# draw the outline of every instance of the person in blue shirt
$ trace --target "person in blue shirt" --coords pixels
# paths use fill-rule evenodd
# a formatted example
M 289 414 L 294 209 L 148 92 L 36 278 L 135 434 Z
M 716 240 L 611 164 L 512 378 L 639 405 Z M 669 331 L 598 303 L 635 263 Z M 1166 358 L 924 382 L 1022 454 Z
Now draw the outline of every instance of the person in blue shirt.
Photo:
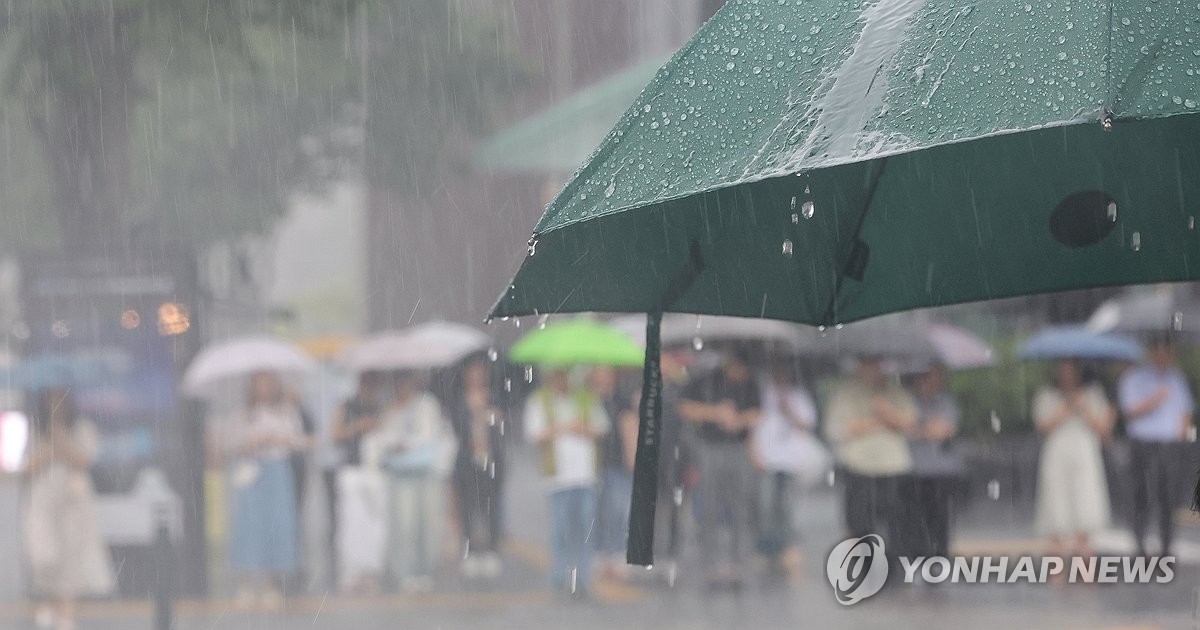
M 1194 402 L 1188 383 L 1176 363 L 1174 351 L 1170 338 L 1163 336 L 1151 340 L 1148 349 L 1149 362 L 1129 369 L 1122 375 L 1118 390 L 1119 401 L 1132 447 L 1132 468 L 1135 476 L 1133 492 L 1134 509 L 1133 522 L 1139 553 L 1145 555 L 1145 543 L 1152 499 L 1157 504 L 1160 522 L 1162 554 L 1169 555 L 1174 531 L 1172 513 L 1176 505 L 1175 489 L 1179 483 L 1172 462 L 1178 444 L 1187 440 L 1192 421 Z

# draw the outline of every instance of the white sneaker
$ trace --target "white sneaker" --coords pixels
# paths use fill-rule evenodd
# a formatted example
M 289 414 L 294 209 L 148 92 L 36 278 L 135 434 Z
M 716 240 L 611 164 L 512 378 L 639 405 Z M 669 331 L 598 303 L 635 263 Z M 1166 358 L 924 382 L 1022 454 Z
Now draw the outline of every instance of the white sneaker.
M 42 604 L 35 609 L 34 619 L 36 627 L 40 629 L 49 629 L 54 627 L 55 623 L 55 615 L 53 610 L 50 606 Z
M 483 555 L 481 559 L 481 572 L 484 577 L 491 578 L 499 577 L 502 571 L 502 563 L 498 554 L 494 552 L 490 552 Z
M 479 557 L 474 555 L 470 555 L 463 559 L 461 567 L 461 571 L 464 577 L 468 579 L 476 579 L 482 576 L 484 572 L 484 561 Z

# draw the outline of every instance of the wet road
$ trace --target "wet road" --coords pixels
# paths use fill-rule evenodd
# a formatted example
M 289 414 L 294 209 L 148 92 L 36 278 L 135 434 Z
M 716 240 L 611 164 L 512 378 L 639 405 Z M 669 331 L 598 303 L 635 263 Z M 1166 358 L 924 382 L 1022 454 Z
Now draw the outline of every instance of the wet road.
M 288 600 L 283 610 L 269 613 L 235 612 L 225 600 L 178 603 L 175 628 L 180 630 L 309 628 L 337 630 L 387 628 L 567 628 L 577 630 L 608 628 L 888 628 L 894 630 L 937 628 L 1009 629 L 1076 628 L 1196 628 L 1196 589 L 1200 584 L 1200 553 L 1190 557 L 1200 535 L 1196 528 L 1184 528 L 1180 562 L 1174 582 L 1166 585 L 948 585 L 930 586 L 888 585 L 881 593 L 850 608 L 836 603 L 824 574 L 826 552 L 841 539 L 836 495 L 826 489 L 807 496 L 802 516 L 806 559 L 800 579 L 790 584 L 757 572 L 740 594 L 707 592 L 689 562 L 681 563 L 674 586 L 668 586 L 663 565 L 652 571 L 638 569 L 629 585 L 598 583 L 590 601 L 573 601 L 551 594 L 545 587 L 544 504 L 531 467 L 523 464 L 512 471 L 509 516 L 513 540 L 505 552 L 505 575 L 495 582 L 468 582 L 456 577 L 444 576 L 433 594 L 351 598 L 320 592 Z M 972 552 L 1035 550 L 1040 543 L 1019 526 L 1005 524 L 984 507 L 964 516 L 956 547 Z M 147 602 L 99 602 L 84 606 L 81 629 L 110 630 L 152 627 L 152 610 Z M 0 628 L 33 628 L 26 605 L 0 606 Z

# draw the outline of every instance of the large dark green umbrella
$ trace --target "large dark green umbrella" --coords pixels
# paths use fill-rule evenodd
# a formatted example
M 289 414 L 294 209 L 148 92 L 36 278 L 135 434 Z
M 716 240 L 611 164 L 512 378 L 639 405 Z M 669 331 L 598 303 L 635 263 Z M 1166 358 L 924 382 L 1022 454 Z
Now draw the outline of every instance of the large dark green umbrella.
M 1200 274 L 1200 233 L 1193 228 L 1200 204 L 1200 116 L 1194 116 L 1200 101 L 1200 8 L 1194 0 L 1046 0 L 965 2 L 961 0 L 731 0 L 662 68 L 609 135 L 553 202 L 535 228 L 526 260 L 491 312 L 496 316 L 572 311 L 673 311 L 775 318 L 819 325 L 842 323 L 896 310 L 1082 287 L 1190 279 Z

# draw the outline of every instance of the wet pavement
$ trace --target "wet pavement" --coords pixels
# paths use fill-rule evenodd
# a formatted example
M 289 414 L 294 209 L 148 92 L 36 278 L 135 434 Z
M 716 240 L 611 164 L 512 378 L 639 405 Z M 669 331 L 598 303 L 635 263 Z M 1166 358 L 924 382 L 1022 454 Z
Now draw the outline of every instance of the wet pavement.
M 571 630 L 598 628 L 888 628 L 892 630 L 939 628 L 1007 629 L 1094 628 L 1197 628 L 1196 594 L 1200 581 L 1200 562 L 1182 559 L 1173 582 L 1165 585 L 1098 585 L 1092 584 L 888 585 L 877 595 L 849 608 L 836 603 L 824 574 L 826 552 L 842 538 L 836 494 L 826 487 L 806 496 L 802 513 L 805 556 L 800 578 L 791 584 L 756 568 L 741 593 L 707 592 L 686 555 L 677 572 L 674 586 L 668 585 L 666 563 L 652 570 L 636 569 L 629 584 L 597 583 L 589 600 L 577 601 L 551 593 L 546 587 L 545 509 L 532 466 L 522 462 L 512 470 L 508 516 L 513 539 L 505 550 L 505 572 L 500 579 L 488 582 L 443 575 L 434 593 L 353 598 L 322 592 L 292 598 L 277 612 L 237 612 L 227 600 L 178 602 L 173 627 L 179 630 L 312 628 L 337 630 L 387 628 L 567 628 Z M 1013 506 L 977 504 L 960 519 L 956 547 L 972 553 L 1036 551 L 1040 544 L 1019 516 L 1010 518 Z M 153 628 L 152 608 L 148 602 L 96 602 L 84 606 L 81 630 Z M 34 628 L 26 604 L 0 606 L 0 628 Z M 1200 528 L 1184 526 L 1181 533 L 1183 551 L 1200 539 Z M 533 461 L 517 452 L 517 462 Z

